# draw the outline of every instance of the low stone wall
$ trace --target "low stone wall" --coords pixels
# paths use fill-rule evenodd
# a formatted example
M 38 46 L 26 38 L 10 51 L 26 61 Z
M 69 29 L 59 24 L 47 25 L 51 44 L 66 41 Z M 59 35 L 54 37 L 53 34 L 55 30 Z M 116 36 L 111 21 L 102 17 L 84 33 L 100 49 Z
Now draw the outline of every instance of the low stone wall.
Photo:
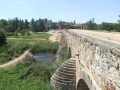
M 76 58 L 76 82 L 77 84 L 79 80 L 82 79 L 86 82 L 90 90 L 120 90 L 120 42 L 113 41 L 98 37 L 85 34 L 75 33 L 69 31 L 65 31 L 63 32 L 67 38 L 68 47 L 70 47 L 72 55 L 72 57 Z M 77 85 L 76 86 L 77 88 Z
M 64 56 L 63 57 L 64 53 L 65 52 L 66 52 L 68 48 L 68 43 L 66 42 L 67 40 L 67 36 L 63 33 L 62 33 L 60 41 L 59 48 L 57 52 L 57 60 L 62 60 Z

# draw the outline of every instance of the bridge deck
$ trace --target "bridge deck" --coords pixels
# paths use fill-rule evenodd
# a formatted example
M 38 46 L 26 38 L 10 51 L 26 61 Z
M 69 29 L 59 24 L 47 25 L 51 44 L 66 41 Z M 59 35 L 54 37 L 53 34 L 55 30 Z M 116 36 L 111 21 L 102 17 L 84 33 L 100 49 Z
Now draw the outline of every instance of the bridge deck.
M 70 29 L 70 31 L 80 33 L 84 33 L 90 35 L 96 36 L 104 38 L 111 40 L 118 41 L 120 42 L 120 33 L 118 32 L 103 32 L 99 31 L 85 30 L 79 30 L 75 29 L 75 30 Z

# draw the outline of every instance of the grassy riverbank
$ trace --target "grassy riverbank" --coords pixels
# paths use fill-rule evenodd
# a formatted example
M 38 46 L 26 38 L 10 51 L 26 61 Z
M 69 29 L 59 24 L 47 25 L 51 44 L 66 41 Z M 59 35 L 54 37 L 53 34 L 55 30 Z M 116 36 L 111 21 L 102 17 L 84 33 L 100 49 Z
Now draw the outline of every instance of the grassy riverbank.
M 5 69 L 0 70 L 0 90 L 52 90 L 52 88 L 50 82 L 50 78 L 53 74 L 59 67 L 63 62 L 69 58 L 69 52 L 64 52 L 63 51 L 61 60 L 54 60 L 54 63 L 45 63 L 37 62 L 34 60 L 30 58 L 26 58 L 23 62 L 18 64 L 17 66 L 9 68 L 10 69 L 3 70 Z M 35 42 L 35 44 L 33 45 L 28 46 L 30 50 L 30 52 L 34 54 L 35 53 L 47 53 L 45 52 L 53 53 L 57 54 L 56 53 L 59 47 L 59 42 L 39 41 L 41 42 Z M 9 45 L 11 46 L 3 46 L 0 50 L 0 54 L 4 52 L 6 53 L 10 53 L 11 51 L 11 55 L 12 57 L 20 51 L 22 50 L 20 49 L 19 51 L 20 46 L 18 45 L 24 45 L 23 43 L 18 43 L 17 45 L 12 42 L 13 43 Z M 25 45 L 29 45 L 28 43 L 25 43 Z M 23 50 L 25 50 L 28 48 L 26 47 L 27 48 Z
M 63 62 L 69 58 L 69 52 L 62 53 L 64 54 L 64 57 L 62 57 L 62 60 L 56 61 L 52 65 L 49 63 L 41 63 L 36 62 L 30 58 L 26 58 L 24 61 L 24 62 L 21 63 L 15 67 L 13 67 L 7 70 L 0 70 L 0 90 L 52 90 L 50 82 L 50 78 L 56 70 Z
M 0 47 L 0 64 L 2 64 L 6 63 L 11 60 L 19 56 L 24 53 L 25 50 L 29 49 L 30 46 L 26 44 L 12 43 L 13 44 L 8 45 L 10 44 L 6 45 L 4 45 Z
M 31 39 L 35 38 L 39 38 L 46 39 L 50 37 L 52 35 L 50 34 L 32 34 L 28 36 L 27 35 L 23 36 L 22 35 L 14 36 L 7 36 L 7 38 L 31 38 Z
M 52 34 L 33 34 L 29 36 L 24 36 L 24 37 L 20 35 L 18 36 L 7 36 L 7 42 L 13 43 L 17 43 L 15 42 L 20 43 L 34 44 L 43 40 L 48 40 L 51 35 Z
M 7 37 L 12 39 L 7 39 L 7 45 L 0 46 L 0 64 L 3 64 L 9 62 L 11 60 L 12 60 L 17 57 L 24 53 L 25 50 L 29 49 L 36 46 L 35 42 L 36 43 L 41 42 L 40 44 L 44 45 L 42 43 L 41 41 L 44 39 L 46 40 L 52 35 L 50 34 L 33 34 L 29 36 L 23 36 L 25 37 L 18 35 L 20 36 L 9 36 Z M 49 47 L 49 42 L 48 45 Z M 36 48 L 35 50 L 37 50 Z M 35 43 L 35 46 L 34 45 Z
M 53 54 L 57 53 L 57 51 L 59 47 L 59 42 L 52 42 L 46 41 L 43 41 L 39 42 L 34 45 L 33 46 L 30 51 L 30 52 L 34 54 L 35 53 L 40 53 L 38 52 L 44 53 L 44 52 L 48 53 L 46 52 L 55 53 Z
M 49 81 L 44 81 L 49 79 L 48 78 L 44 73 L 48 70 L 47 69 L 45 70 L 46 69 L 43 70 L 41 69 L 41 73 L 37 72 L 37 68 L 38 69 L 40 70 L 41 66 L 42 67 L 40 63 L 38 65 L 36 62 L 29 59 L 25 59 L 23 63 L 21 63 L 15 67 L 11 68 L 8 70 L 0 70 L 0 90 L 36 90 L 34 89 L 41 90 L 48 90 L 50 87 Z M 44 86 L 47 84 L 47 87 Z
M 32 44 L 32 45 L 36 43 L 42 41 L 39 39 L 7 39 L 7 42 L 14 43 L 21 43 Z

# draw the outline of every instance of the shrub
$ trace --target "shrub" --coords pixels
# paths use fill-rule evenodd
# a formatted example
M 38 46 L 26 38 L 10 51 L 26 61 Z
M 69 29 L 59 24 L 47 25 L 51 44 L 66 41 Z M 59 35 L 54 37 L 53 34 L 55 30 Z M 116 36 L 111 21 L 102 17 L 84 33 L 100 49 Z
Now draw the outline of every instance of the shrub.
M 6 43 L 6 38 L 5 34 L 1 31 L 0 32 L 0 46 L 1 46 Z
M 10 45 L 4 45 L 0 47 L 0 64 L 2 64 L 11 60 L 15 58 L 16 57 L 20 56 L 23 52 L 29 48 L 29 46 L 25 44 L 15 43 L 14 43 Z
M 59 43 L 58 42 L 54 42 L 44 41 L 42 42 L 36 43 L 32 48 L 30 52 L 34 53 L 32 54 L 39 53 L 45 53 L 43 52 L 55 53 L 53 54 L 57 53 L 57 51 L 59 47 Z
M 27 48 L 26 44 L 20 44 L 19 43 L 12 45 L 8 50 L 8 54 L 15 56 L 16 56 L 23 53 L 26 49 Z

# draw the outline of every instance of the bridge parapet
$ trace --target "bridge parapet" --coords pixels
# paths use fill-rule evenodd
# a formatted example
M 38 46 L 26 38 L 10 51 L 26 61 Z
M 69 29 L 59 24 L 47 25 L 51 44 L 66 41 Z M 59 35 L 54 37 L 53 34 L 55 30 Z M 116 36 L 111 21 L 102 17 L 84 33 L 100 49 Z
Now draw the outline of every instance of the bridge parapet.
M 77 83 L 82 79 L 85 81 L 88 86 L 90 90 L 120 90 L 120 42 L 113 41 L 105 39 L 98 37 L 85 34 L 72 32 L 70 31 L 63 31 L 67 38 L 68 47 L 71 49 L 72 57 L 76 58 L 76 87 L 78 86 Z

